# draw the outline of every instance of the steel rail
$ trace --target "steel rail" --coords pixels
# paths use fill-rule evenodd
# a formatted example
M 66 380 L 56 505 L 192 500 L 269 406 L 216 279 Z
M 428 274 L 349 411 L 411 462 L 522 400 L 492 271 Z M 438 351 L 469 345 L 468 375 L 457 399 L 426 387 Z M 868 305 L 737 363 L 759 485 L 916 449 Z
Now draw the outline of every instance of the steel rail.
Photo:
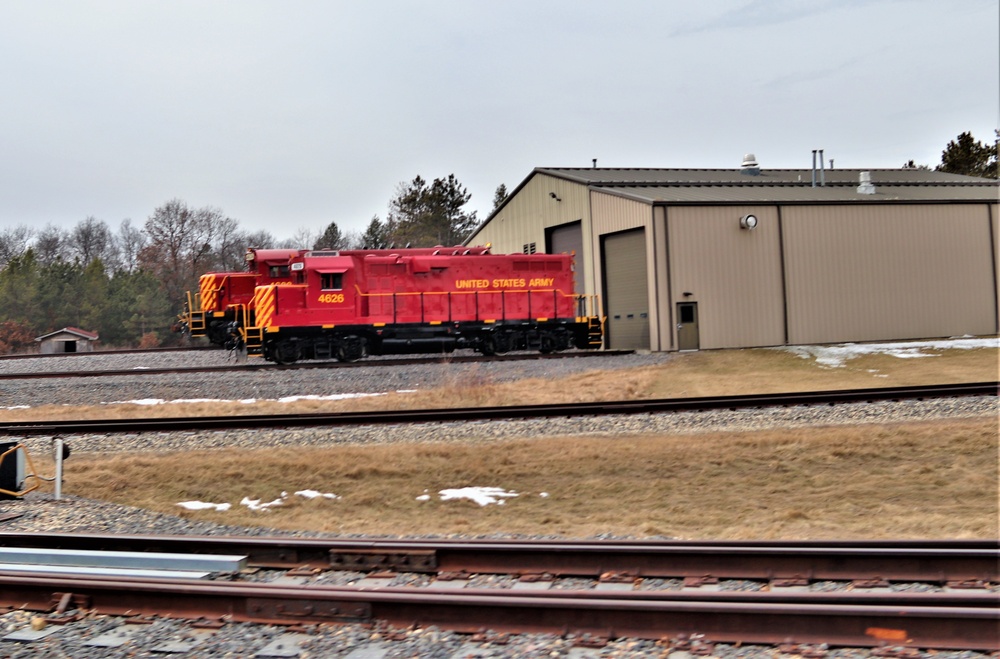
M 562 359 L 593 357 L 612 357 L 634 354 L 633 350 L 617 350 L 613 351 L 591 351 L 548 353 L 524 353 L 487 356 L 477 355 L 444 355 L 398 358 L 371 359 L 354 362 L 322 361 L 283 365 L 264 363 L 182 367 L 174 368 L 142 368 L 107 370 L 82 370 L 0 374 L 0 381 L 11 380 L 54 379 L 137 376 L 213 372 L 266 372 L 280 370 L 303 370 L 357 368 L 382 368 L 412 365 L 451 363 L 473 363 Z
M 307 414 L 223 416 L 36 422 L 7 422 L 0 425 L 0 435 L 44 436 L 94 433 L 183 431 L 219 429 L 363 425 L 471 421 L 503 419 L 533 419 L 564 417 L 649 414 L 715 410 L 824 405 L 865 402 L 919 400 L 931 398 L 969 396 L 997 396 L 999 382 L 981 382 L 941 385 L 896 387 L 847 390 L 684 398 L 678 399 L 639 400 L 491 407 Z
M 385 570 L 443 573 L 539 574 L 598 577 L 609 572 L 627 578 L 660 577 L 706 577 L 734 579 L 878 580 L 981 583 L 1000 583 L 1000 545 L 997 541 L 881 542 L 834 543 L 814 542 L 755 543 L 743 542 L 486 540 L 330 539 L 241 537 L 0 533 L 0 546 L 57 549 L 246 555 L 250 566 L 288 568 L 306 565 L 323 569 L 358 570 Z
M 68 579 L 48 576 L 0 574 L 0 604 L 29 610 L 84 609 L 103 615 L 154 616 L 289 625 L 344 622 L 382 622 L 401 627 L 433 625 L 462 632 L 474 632 L 487 628 L 499 632 L 581 634 L 613 638 L 678 638 L 699 633 L 712 642 L 743 643 L 824 643 L 837 646 L 869 647 L 887 644 L 915 648 L 995 651 L 1000 648 L 997 634 L 1000 612 L 996 606 L 881 605 L 875 602 L 831 604 L 829 599 L 799 597 L 795 603 L 745 595 L 743 601 L 570 596 L 560 593 L 513 594 L 509 591 L 416 592 L 412 589 L 385 591 L 220 582 L 94 578 Z

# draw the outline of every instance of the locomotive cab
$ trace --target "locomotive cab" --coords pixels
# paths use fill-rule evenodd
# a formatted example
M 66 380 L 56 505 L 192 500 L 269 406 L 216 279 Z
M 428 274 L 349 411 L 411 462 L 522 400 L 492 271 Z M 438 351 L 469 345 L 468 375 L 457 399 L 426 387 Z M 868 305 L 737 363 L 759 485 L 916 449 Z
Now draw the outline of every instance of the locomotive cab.
M 200 276 L 198 293 L 194 296 L 188 291 L 185 310 L 179 317 L 179 327 L 192 337 L 207 336 L 210 342 L 217 345 L 232 348 L 237 346 L 239 325 L 253 322 L 253 300 L 256 286 L 272 283 L 285 283 L 290 281 L 289 261 L 291 257 L 299 254 L 301 250 L 248 248 L 244 256 L 246 267 L 244 272 L 211 272 Z

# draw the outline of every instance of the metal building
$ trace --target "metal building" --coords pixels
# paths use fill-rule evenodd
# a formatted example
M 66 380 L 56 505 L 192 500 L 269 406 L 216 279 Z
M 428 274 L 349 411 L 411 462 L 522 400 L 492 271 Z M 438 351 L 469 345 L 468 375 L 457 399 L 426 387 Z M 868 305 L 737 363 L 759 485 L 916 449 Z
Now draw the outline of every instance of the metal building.
M 470 237 L 466 244 L 492 243 L 493 252 L 576 252 L 578 290 L 603 296 L 608 347 L 659 351 L 909 339 L 998 333 L 998 216 L 1000 181 L 915 169 L 885 170 L 761 170 L 749 153 L 741 169 L 721 170 L 570 168 L 536 168 Z

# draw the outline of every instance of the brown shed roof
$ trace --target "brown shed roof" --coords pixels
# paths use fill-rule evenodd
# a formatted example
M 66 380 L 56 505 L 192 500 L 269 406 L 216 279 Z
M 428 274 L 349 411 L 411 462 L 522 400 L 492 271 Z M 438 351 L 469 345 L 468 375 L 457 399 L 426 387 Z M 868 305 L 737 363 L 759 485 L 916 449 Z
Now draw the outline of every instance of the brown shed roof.
M 98 340 L 99 336 L 97 333 L 91 332 L 73 327 L 67 327 L 35 338 L 35 341 L 41 341 L 62 334 L 69 334 L 84 339 L 94 341 Z

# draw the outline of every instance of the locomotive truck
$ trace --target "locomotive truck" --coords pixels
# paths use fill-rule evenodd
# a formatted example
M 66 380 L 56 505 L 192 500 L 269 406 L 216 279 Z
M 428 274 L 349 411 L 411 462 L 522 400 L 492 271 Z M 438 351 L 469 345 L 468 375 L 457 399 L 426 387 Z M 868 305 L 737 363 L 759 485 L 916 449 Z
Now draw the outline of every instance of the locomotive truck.
M 430 353 L 449 353 L 457 349 L 470 349 L 488 355 L 517 350 L 536 350 L 546 353 L 572 348 L 597 350 L 603 343 L 603 326 L 598 297 L 574 293 L 572 254 L 491 254 L 488 248 L 436 248 L 413 250 L 387 250 L 303 251 L 289 258 L 290 282 L 260 283 L 238 323 L 240 338 L 248 353 L 283 365 L 306 359 L 358 360 L 370 355 Z

